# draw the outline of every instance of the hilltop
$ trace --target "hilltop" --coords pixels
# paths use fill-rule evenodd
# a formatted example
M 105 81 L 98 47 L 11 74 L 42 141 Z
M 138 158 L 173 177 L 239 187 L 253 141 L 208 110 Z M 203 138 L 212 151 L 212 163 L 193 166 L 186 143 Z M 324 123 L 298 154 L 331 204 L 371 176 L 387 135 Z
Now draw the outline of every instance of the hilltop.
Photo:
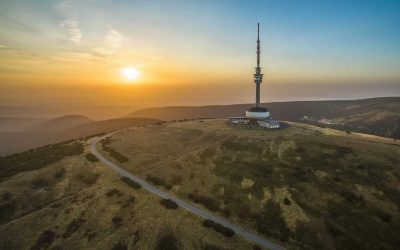
M 275 118 L 281 120 L 306 123 L 340 129 L 391 137 L 396 138 L 400 138 L 400 97 L 383 97 L 381 98 L 375 98 L 356 100 L 315 101 L 302 101 L 284 102 L 264 103 L 262 105 L 270 110 Z M 234 105 L 225 105 L 205 106 L 169 107 L 149 108 L 136 111 L 129 114 L 128 117 L 146 117 L 164 120 L 176 120 L 198 118 L 225 118 L 231 116 L 243 116 L 245 111 L 254 104 L 236 104 Z M 303 118 L 307 115 L 307 119 Z
M 232 128 L 226 125 L 224 120 L 195 120 L 182 122 L 170 122 L 160 125 L 128 130 L 117 133 L 103 142 L 102 149 L 105 155 L 131 172 L 169 192 L 247 227 L 292 249 L 395 249 L 400 243 L 397 236 L 400 232 L 400 200 L 398 196 L 400 189 L 400 143 L 390 139 L 362 134 L 348 133 L 330 129 L 295 123 L 290 123 L 287 129 L 263 131 Z

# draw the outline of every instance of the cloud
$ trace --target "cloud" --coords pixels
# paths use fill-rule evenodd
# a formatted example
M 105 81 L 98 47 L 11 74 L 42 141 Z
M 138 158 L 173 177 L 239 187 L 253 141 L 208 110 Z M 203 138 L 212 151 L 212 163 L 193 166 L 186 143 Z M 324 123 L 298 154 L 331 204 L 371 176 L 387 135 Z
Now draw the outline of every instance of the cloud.
M 76 51 L 77 52 L 68 52 L 59 54 L 58 56 L 54 58 L 55 61 L 65 63 L 77 65 L 83 65 L 81 64 L 88 61 L 88 60 L 93 58 L 93 55 L 89 53 Z
M 79 28 L 79 22 L 75 20 L 69 19 L 67 20 L 65 20 L 60 23 L 60 27 L 66 29 L 69 35 L 69 40 L 75 43 L 79 43 L 82 37 L 82 33 L 80 29 Z
M 122 43 L 122 37 L 119 32 L 113 29 L 109 29 L 106 36 L 105 37 L 103 46 L 93 48 L 92 51 L 96 56 L 109 56 L 117 52 Z
M 76 8 L 75 8 L 70 0 L 60 2 L 58 5 L 55 6 L 56 10 L 60 13 L 63 18 L 64 19 L 60 21 L 59 26 L 67 31 L 67 32 L 69 36 L 69 40 L 77 44 L 79 43 L 82 37 L 82 33 L 79 27 L 78 14 L 78 12 Z
M 1 44 L 0 45 L 0 49 L 8 49 L 9 47 L 5 45 Z
M 107 35 L 105 39 L 105 42 L 106 46 L 110 48 L 115 50 L 119 48 L 121 45 L 122 37 L 117 31 L 110 29 L 108 34 Z

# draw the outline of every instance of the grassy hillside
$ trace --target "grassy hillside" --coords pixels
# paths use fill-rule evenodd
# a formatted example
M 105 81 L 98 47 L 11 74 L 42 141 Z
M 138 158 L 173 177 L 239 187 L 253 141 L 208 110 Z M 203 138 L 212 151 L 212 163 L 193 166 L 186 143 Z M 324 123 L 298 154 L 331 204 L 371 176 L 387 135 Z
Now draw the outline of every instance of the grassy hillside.
M 287 129 L 270 131 L 246 130 L 228 127 L 223 120 L 172 122 L 156 126 L 134 129 L 115 134 L 103 144 L 103 150 L 112 159 L 148 181 L 212 211 L 244 225 L 268 237 L 281 242 L 291 249 L 396 249 L 400 244 L 398 236 L 400 232 L 400 199 L 398 195 L 400 191 L 400 143 L 390 139 L 360 134 L 351 134 L 326 128 L 320 128 L 308 125 L 293 123 Z
M 375 98 L 359 100 L 331 101 L 308 101 L 286 102 L 266 103 L 262 105 L 267 107 L 275 118 L 288 121 L 312 123 L 335 128 L 392 137 L 396 138 L 400 138 L 400 97 L 386 97 L 384 98 Z M 135 117 L 147 117 L 164 120 L 174 120 L 211 117 L 214 118 L 225 118 L 231 116 L 243 116 L 245 110 L 252 106 L 252 104 L 238 104 L 236 105 L 204 106 L 200 107 L 165 107 L 144 109 L 133 112 L 128 116 Z M 301 120 L 304 116 L 308 116 L 310 120 L 306 121 Z M 322 119 L 327 119 L 330 124 L 323 123 Z
M 203 225 L 202 219 L 168 202 L 119 177 L 111 170 L 99 162 L 95 156 L 88 153 L 89 141 L 79 140 L 39 148 L 0 159 L 0 248 L 9 250 L 20 249 L 142 249 L 252 249 L 253 245 L 237 236 L 227 237 Z
M 121 118 L 119 119 L 113 119 L 102 121 L 95 121 L 71 127 L 67 129 L 55 130 L 27 131 L 21 132 L 0 132 L 0 155 L 5 155 L 19 152 L 47 144 L 60 142 L 72 139 L 81 138 L 102 133 L 134 126 L 156 123 L 160 121 L 149 118 Z

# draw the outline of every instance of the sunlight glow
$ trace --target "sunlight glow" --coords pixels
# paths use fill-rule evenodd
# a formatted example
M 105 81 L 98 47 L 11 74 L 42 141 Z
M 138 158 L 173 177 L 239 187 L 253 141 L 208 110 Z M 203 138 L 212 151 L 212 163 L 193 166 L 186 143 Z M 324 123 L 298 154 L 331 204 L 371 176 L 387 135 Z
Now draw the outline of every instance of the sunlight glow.
M 123 68 L 122 70 L 122 74 L 126 80 L 131 81 L 135 80 L 140 76 L 140 72 L 135 68 L 131 67 L 126 67 L 128 68 Z

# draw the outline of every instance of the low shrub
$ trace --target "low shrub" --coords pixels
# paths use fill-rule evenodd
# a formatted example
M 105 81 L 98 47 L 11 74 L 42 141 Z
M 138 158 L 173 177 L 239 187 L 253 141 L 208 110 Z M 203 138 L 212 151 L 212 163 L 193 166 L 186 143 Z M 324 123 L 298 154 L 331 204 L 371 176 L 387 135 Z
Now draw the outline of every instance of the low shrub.
M 173 233 L 169 230 L 167 232 L 163 232 L 158 236 L 157 245 L 155 249 L 158 250 L 176 250 L 180 249 L 180 245 L 178 240 Z
M 215 231 L 220 233 L 224 235 L 225 237 L 229 237 L 229 238 L 235 235 L 235 232 L 229 228 L 225 227 L 224 226 L 213 221 L 206 219 L 208 220 L 204 220 L 202 224 L 203 224 L 203 226 L 207 228 L 211 228 L 215 230 Z
M 165 185 L 165 181 L 164 180 L 160 178 L 155 176 L 150 176 L 150 175 L 146 177 L 146 180 L 154 184 L 154 185 L 163 186 Z
M 303 222 L 299 222 L 296 226 L 296 230 L 294 232 L 293 236 L 301 245 L 300 249 L 324 249 L 324 247 L 321 241 L 320 237 L 315 237 L 317 236 L 319 232 L 314 230 L 310 226 Z
M 117 227 L 121 226 L 122 224 L 123 219 L 119 216 L 116 216 L 112 218 L 112 220 L 113 224 Z
M 214 147 L 208 147 L 210 148 L 206 148 L 202 153 L 201 151 L 200 157 L 204 160 L 206 160 L 211 158 L 215 155 L 215 151 L 216 152 Z
M 166 182 L 165 180 L 155 176 L 150 176 L 150 175 L 146 177 L 146 180 L 149 182 L 153 183 L 155 185 L 159 186 L 163 186 L 164 188 L 168 189 L 168 190 L 172 188 L 172 185 Z
M 170 209 L 177 209 L 178 207 L 177 203 L 170 199 L 162 199 L 160 202 L 165 208 Z
M 3 201 L 7 201 L 11 199 L 12 197 L 12 193 L 8 191 L 4 192 L 1 196 Z
M 52 208 L 57 208 L 61 207 L 61 203 L 57 202 L 52 204 L 49 206 Z
M 124 243 L 118 242 L 120 243 L 118 243 L 114 246 L 112 246 L 114 247 L 110 249 L 113 250 L 128 250 L 128 246 Z
M 111 249 L 114 250 L 127 250 L 128 248 L 126 244 L 124 243 L 118 242 L 120 243 L 118 243 Z
M 98 179 L 99 175 L 91 172 L 89 171 L 82 171 L 77 175 L 77 179 L 81 182 L 87 185 L 91 185 L 96 183 Z
M 31 247 L 31 250 L 47 249 L 52 243 L 56 237 L 56 233 L 50 230 L 46 230 L 39 236 L 36 242 L 35 246 Z
M 134 204 L 136 199 L 134 196 L 129 196 L 129 198 L 124 202 L 122 206 L 125 208 L 131 205 L 132 204 Z
M 109 197 L 115 196 L 120 197 L 122 195 L 120 191 L 119 190 L 114 188 L 115 189 L 109 190 L 106 194 L 106 196 Z
M 112 139 L 108 137 L 102 141 L 102 149 L 108 153 L 109 153 L 109 155 L 117 161 L 121 163 L 124 163 L 129 161 L 129 158 L 128 158 L 117 151 L 113 148 L 109 146 L 112 142 Z
M 203 246 L 202 244 L 202 250 L 223 250 L 226 248 L 221 248 L 217 246 L 207 243 L 206 242 Z
M 12 216 L 16 210 L 16 205 L 14 201 L 8 201 L 8 202 L 1 204 L 0 205 L 0 224 L 6 223 L 7 222 L 11 220 Z
M 54 173 L 54 178 L 59 179 L 63 177 L 65 173 L 66 172 L 64 168 L 62 168 L 60 169 Z
M 391 222 L 392 218 L 392 216 L 388 213 L 384 211 L 379 209 L 375 209 L 374 213 L 375 213 L 376 216 L 384 222 L 389 223 Z
M 140 189 L 142 186 L 140 184 L 125 176 L 122 176 L 120 179 L 127 184 L 135 189 Z
M 351 190 L 344 188 L 339 188 L 338 194 L 345 200 L 350 203 L 361 203 L 361 204 L 365 203 L 364 199 L 362 195 L 358 195 L 356 194 Z
M 297 153 L 303 153 L 307 150 L 305 148 L 301 147 L 297 147 L 296 150 Z
M 261 214 L 256 217 L 256 223 L 257 231 L 264 234 L 268 236 L 273 236 L 285 241 L 290 237 L 290 230 L 287 226 L 285 221 L 282 216 L 282 210 L 279 204 L 270 200 L 265 206 Z
M 183 180 L 182 176 L 174 175 L 171 176 L 171 181 L 170 181 L 172 185 L 179 185 L 181 184 Z
M 87 153 L 85 156 L 88 161 L 93 162 L 99 162 L 99 160 L 95 155 L 91 153 Z
M 225 208 L 221 210 L 222 214 L 226 217 L 230 217 L 231 215 L 231 213 L 230 209 L 226 208 Z
M 74 219 L 68 226 L 66 230 L 62 236 L 64 238 L 68 238 L 70 236 L 79 229 L 81 224 L 82 224 L 87 221 L 86 220 L 81 218 L 77 219 Z
M 31 188 L 33 189 L 37 189 L 47 187 L 49 184 L 48 180 L 47 180 L 43 178 L 40 177 L 36 179 L 31 182 Z
M 217 201 L 209 197 L 200 195 L 195 193 L 189 193 L 187 197 L 196 203 L 202 204 L 204 206 L 208 209 L 214 212 L 220 211 L 219 210 L 219 206 Z

